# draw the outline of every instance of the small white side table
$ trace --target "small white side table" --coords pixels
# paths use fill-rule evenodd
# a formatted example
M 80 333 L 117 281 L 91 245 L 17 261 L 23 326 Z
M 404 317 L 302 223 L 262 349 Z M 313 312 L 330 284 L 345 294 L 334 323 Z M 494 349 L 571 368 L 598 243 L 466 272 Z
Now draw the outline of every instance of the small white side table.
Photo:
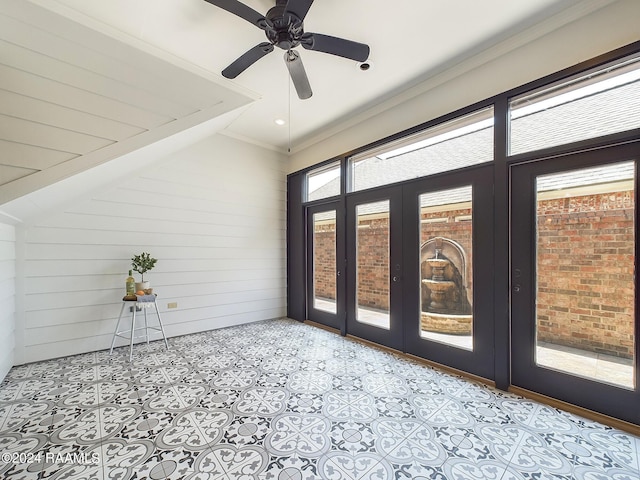
M 168 351 L 169 347 L 157 304 L 157 295 L 153 294 L 151 295 L 138 296 L 137 300 L 127 300 L 123 299 L 121 308 L 111 345 L 110 354 L 112 354 L 117 336 L 118 337 L 129 339 L 130 346 L 129 361 L 132 361 L 134 339 L 139 338 L 145 338 L 148 346 L 149 342 L 149 330 L 158 331 L 162 333 L 165 345 Z M 120 325 L 124 311 L 127 306 L 132 307 L 131 324 L 131 328 L 128 330 L 119 331 Z M 147 309 L 153 307 L 158 317 L 158 326 L 149 326 L 147 316 Z M 141 308 L 144 312 L 144 327 L 135 327 L 136 311 Z M 135 331 L 144 330 L 144 334 L 136 336 Z

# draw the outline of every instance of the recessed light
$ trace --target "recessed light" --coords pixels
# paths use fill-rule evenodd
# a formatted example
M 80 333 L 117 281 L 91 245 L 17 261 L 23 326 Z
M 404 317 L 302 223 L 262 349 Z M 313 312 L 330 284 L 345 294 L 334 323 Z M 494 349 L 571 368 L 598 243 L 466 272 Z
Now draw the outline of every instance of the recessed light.
M 275 120 L 274 119 L 274 123 L 278 125 L 278 126 L 282 126 L 286 124 L 286 121 L 282 119 L 279 118 Z

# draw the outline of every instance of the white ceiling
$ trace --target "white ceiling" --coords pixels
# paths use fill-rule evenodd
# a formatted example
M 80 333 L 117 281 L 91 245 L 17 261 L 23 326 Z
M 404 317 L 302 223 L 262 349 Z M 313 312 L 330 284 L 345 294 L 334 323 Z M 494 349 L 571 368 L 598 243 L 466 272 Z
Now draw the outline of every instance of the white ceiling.
M 382 109 L 416 85 L 492 48 L 499 53 L 508 50 L 512 38 L 523 34 L 531 40 L 614 1 L 610 0 L 339 0 L 315 0 L 306 18 L 305 30 L 367 43 L 371 48 L 371 69 L 363 73 L 355 61 L 299 48 L 315 95 L 309 100 L 299 100 L 291 83 L 279 48 L 233 80 L 224 79 L 219 72 L 255 44 L 265 41 L 264 32 L 247 22 L 202 0 L 0 0 L 0 204 L 167 138 L 218 117 L 217 131 L 285 153 L 300 151 L 347 124 L 350 118 L 367 116 L 367 112 Z M 246 4 L 264 15 L 275 0 L 245 0 Z M 287 120 L 284 126 L 275 125 L 276 118 Z
M 306 18 L 305 30 L 351 39 L 370 45 L 372 69 L 363 73 L 353 61 L 299 48 L 314 92 L 312 99 L 302 101 L 298 99 L 289 81 L 282 50 L 278 49 L 258 62 L 234 80 L 220 79 L 226 85 L 233 83 L 256 93 L 261 98 L 226 129 L 232 134 L 286 151 L 291 142 L 293 149 L 309 142 L 325 127 L 345 119 L 356 112 L 360 112 L 426 78 L 431 74 L 497 43 L 570 7 L 604 2 L 577 0 L 379 0 L 315 0 Z M 40 5 L 60 4 L 70 8 L 78 21 L 91 20 L 124 33 L 133 41 L 141 41 L 217 75 L 225 67 L 248 49 L 265 40 L 264 32 L 244 20 L 201 0 L 40 0 Z M 263 14 L 275 4 L 275 0 L 244 0 L 246 4 Z M 277 117 L 291 122 L 281 128 L 273 123 Z

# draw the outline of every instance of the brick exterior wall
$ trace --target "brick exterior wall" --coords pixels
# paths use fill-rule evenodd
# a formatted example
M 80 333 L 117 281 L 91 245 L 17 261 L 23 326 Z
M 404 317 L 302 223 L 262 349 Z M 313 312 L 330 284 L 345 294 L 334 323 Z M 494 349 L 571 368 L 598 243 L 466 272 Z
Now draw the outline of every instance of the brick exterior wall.
M 357 288 L 357 300 L 359 306 L 383 310 L 389 310 L 389 277 L 390 273 L 389 260 L 389 218 L 376 218 L 367 221 L 361 218 L 357 235 L 358 241 L 357 253 L 358 257 L 357 272 L 358 283 Z
M 333 223 L 316 223 L 314 227 L 314 290 L 316 298 L 335 300 L 336 294 L 336 225 L 334 221 Z
M 633 358 L 634 314 L 634 200 L 632 191 L 564 198 L 538 202 L 538 288 L 537 303 L 539 340 L 627 358 Z
M 633 191 L 539 201 L 538 209 L 538 336 L 538 340 L 626 358 L 633 358 L 634 316 L 634 214 Z M 388 225 L 386 220 L 375 219 L 370 222 L 360 222 L 369 227 L 358 229 L 359 253 L 367 259 L 358 269 L 358 298 L 361 306 L 388 309 L 388 242 Z M 437 236 L 452 239 L 461 245 L 467 255 L 470 270 L 472 263 L 472 222 L 454 220 L 471 214 L 470 210 L 461 209 L 452 211 L 422 214 L 422 220 L 447 217 L 447 221 L 421 224 L 421 243 Z M 335 283 L 335 265 L 331 263 L 330 273 L 316 264 L 316 292 L 331 298 L 329 289 L 322 291 L 322 278 L 331 278 Z M 316 249 L 321 249 L 325 242 L 335 242 L 335 232 L 316 231 Z M 316 253 L 318 259 L 327 257 Z

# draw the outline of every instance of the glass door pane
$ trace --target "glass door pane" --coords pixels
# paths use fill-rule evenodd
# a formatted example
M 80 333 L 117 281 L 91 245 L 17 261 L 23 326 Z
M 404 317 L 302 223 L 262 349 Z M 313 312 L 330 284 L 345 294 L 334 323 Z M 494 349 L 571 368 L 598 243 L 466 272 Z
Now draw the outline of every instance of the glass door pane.
M 420 337 L 468 350 L 473 350 L 473 258 L 472 185 L 452 189 L 426 193 L 419 195 L 420 263 Z
M 313 262 L 312 266 L 313 274 L 313 308 L 335 314 L 337 313 L 337 279 L 336 274 L 337 270 L 336 259 L 336 209 L 312 214 L 313 232 L 312 244 L 313 248 Z
M 634 161 L 536 176 L 536 266 L 536 338 L 535 359 L 537 365 L 597 381 L 630 389 L 634 389 L 635 315 L 635 285 L 634 278 L 635 256 L 635 209 L 634 200 L 635 170 Z
M 390 204 L 389 200 L 375 202 L 356 205 L 356 307 L 356 320 L 361 323 L 385 329 L 390 329 L 390 284 L 389 280 L 390 262 Z

